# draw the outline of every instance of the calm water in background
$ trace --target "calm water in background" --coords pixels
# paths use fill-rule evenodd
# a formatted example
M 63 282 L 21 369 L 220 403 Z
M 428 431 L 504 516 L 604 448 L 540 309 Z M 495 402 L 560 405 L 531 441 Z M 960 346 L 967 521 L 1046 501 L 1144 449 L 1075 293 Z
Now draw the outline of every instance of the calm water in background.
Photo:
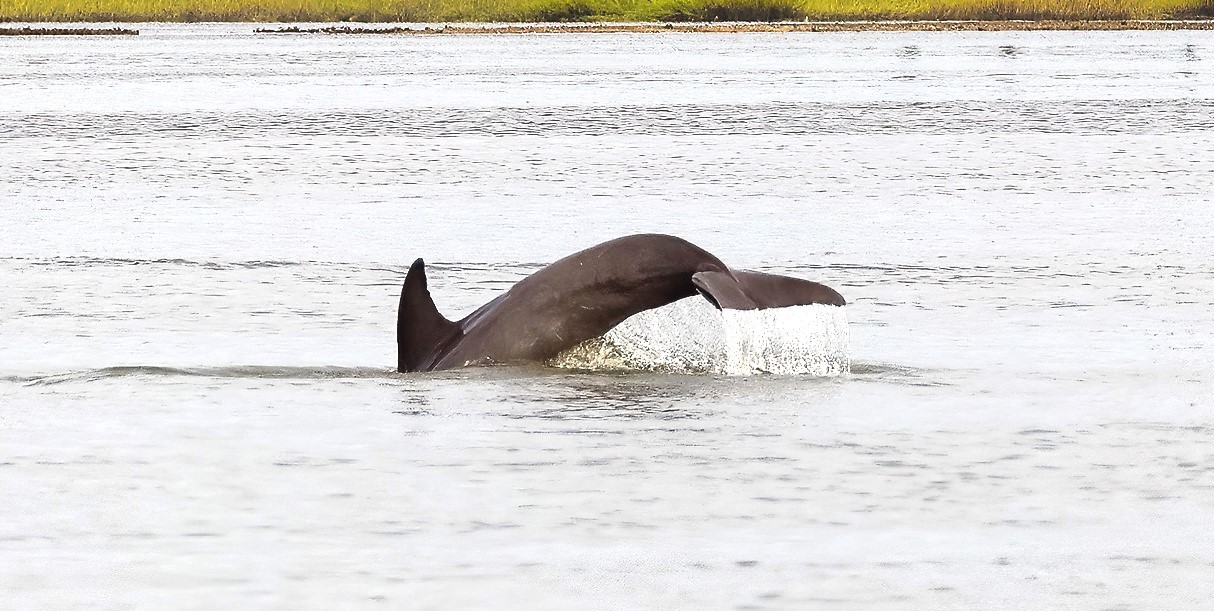
M 4 608 L 945 608 L 1198 609 L 1214 597 L 1214 261 L 1214 37 L 1209 33 L 895 33 L 373 37 L 259 36 L 243 25 L 142 26 L 138 38 L 0 38 L 0 589 Z M 854 373 L 837 378 L 673 376 L 508 368 L 403 376 L 393 375 L 395 299 L 408 262 L 426 256 L 439 309 L 458 317 L 545 263 L 601 240 L 643 230 L 681 234 L 734 265 L 820 279 L 848 296 Z

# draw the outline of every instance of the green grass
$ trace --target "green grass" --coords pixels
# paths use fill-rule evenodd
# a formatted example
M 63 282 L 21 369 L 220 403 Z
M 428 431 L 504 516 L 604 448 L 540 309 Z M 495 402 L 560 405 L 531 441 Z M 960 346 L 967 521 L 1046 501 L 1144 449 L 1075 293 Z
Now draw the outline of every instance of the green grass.
M 385 22 L 570 21 L 762 21 L 800 20 L 829 21 L 883 19 L 910 20 L 993 20 L 1020 19 L 1103 20 L 1214 17 L 1214 0 L 0 0 L 0 21 L 258 21 L 262 22 L 333 21 Z

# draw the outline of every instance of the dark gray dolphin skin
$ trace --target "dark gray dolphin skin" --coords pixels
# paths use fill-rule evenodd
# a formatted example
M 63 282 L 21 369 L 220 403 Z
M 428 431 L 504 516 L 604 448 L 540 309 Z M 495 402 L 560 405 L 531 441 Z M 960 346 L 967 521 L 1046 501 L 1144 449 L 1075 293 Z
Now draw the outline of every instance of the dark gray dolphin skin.
M 398 316 L 398 370 L 404 372 L 440 370 L 475 365 L 545 361 L 584 341 L 601 336 L 628 317 L 699 293 L 718 308 L 745 310 L 812 304 L 846 305 L 841 294 L 824 285 L 802 279 L 755 272 L 732 270 L 710 253 L 682 239 L 668 235 L 644 234 L 614 239 L 566 257 L 521 280 L 504 293 L 457 322 L 447 320 L 437 310 L 428 289 L 423 259 L 413 262 L 403 285 Z

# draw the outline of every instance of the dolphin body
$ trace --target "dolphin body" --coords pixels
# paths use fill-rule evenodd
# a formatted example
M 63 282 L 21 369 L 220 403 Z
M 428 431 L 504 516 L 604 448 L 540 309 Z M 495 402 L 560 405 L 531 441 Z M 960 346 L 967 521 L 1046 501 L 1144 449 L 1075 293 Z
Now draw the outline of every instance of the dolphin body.
M 662 306 L 698 293 L 719 309 L 749 310 L 812 304 L 846 305 L 843 297 L 831 287 L 798 278 L 731 269 L 712 254 L 678 237 L 656 234 L 641 234 L 614 239 L 568 256 L 519 281 L 514 287 L 455 323 L 439 314 L 427 287 L 424 263 L 420 258 L 413 263 L 404 281 L 397 318 L 398 370 L 404 372 L 441 370 L 468 366 L 520 362 L 543 362 L 582 342 L 600 336 L 634 314 Z

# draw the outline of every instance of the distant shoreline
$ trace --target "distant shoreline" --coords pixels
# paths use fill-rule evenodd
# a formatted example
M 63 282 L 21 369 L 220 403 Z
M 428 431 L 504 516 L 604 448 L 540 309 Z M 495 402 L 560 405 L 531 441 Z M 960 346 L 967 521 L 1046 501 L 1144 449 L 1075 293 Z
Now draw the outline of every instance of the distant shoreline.
M 1003 20 L 973 21 L 863 21 L 841 22 L 756 22 L 723 23 L 553 23 L 480 25 L 472 24 L 420 24 L 400 27 L 339 25 L 315 27 L 288 26 L 256 29 L 258 33 L 293 34 L 390 34 L 413 35 L 465 34 L 615 33 L 703 32 L 707 33 L 786 32 L 917 31 L 1051 31 L 1074 30 L 1082 31 L 1173 30 L 1214 30 L 1214 20 L 1161 21 L 1145 20 L 1100 20 L 1096 21 L 1074 20 Z
M 64 28 L 42 27 L 6 27 L 0 26 L 0 36 L 72 36 L 95 35 L 107 36 L 124 35 L 139 35 L 139 30 L 120 28 Z
M 990 20 L 952 21 L 883 21 L 684 23 L 578 23 L 462 24 L 411 24 L 407 26 L 375 25 L 292 26 L 260 27 L 254 29 L 254 33 L 273 34 L 392 35 L 481 35 L 506 34 L 649 33 L 691 32 L 696 33 L 804 32 L 864 32 L 1032 31 L 1127 31 L 1214 30 L 1214 20 Z M 8 27 L 0 26 L 0 36 L 138 35 L 138 30 L 118 28 L 98 28 Z
M 0 22 L 22 25 L 104 23 L 192 23 L 219 22 L 306 26 L 337 25 L 394 27 L 402 24 L 459 27 L 490 26 L 505 34 L 533 24 L 551 24 L 560 31 L 644 32 L 670 24 L 691 31 L 749 31 L 960 30 L 1114 30 L 1211 29 L 1197 20 L 1214 19 L 1214 0 L 512 0 L 11 0 L 0 3 Z
M 1090 19 L 1040 19 L 1034 22 L 1027 19 L 993 19 L 987 22 L 980 19 L 957 21 L 851 21 L 829 22 L 731 22 L 712 23 L 680 22 L 652 23 L 509 23 L 502 24 L 450 23 L 411 23 L 404 26 L 381 24 L 318 26 L 283 26 L 254 28 L 254 34 L 436 35 L 443 34 L 585 34 L 689 32 L 693 33 L 808 32 L 1047 32 L 1063 30 L 1077 30 L 1081 32 L 1115 32 L 1119 30 L 1214 30 L 1214 19 Z M 139 30 L 120 28 L 98 28 L 12 27 L 0 26 L 0 35 L 34 36 L 39 35 L 137 35 Z

